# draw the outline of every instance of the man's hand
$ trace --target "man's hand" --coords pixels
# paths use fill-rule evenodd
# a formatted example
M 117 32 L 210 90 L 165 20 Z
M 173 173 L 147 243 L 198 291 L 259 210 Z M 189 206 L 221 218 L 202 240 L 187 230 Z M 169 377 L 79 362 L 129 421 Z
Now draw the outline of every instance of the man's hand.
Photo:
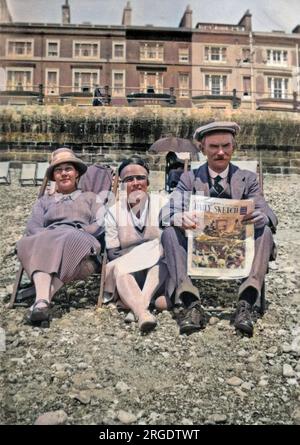
M 244 224 L 254 224 L 256 228 L 260 228 L 263 227 L 268 224 L 269 220 L 269 219 L 261 210 L 257 209 L 252 212 L 248 214 L 247 214 L 243 217 L 242 222 Z
M 177 227 L 183 228 L 184 230 L 195 229 L 196 227 L 196 217 L 195 213 L 191 212 L 185 212 L 181 213 L 178 213 L 174 215 L 174 226 Z

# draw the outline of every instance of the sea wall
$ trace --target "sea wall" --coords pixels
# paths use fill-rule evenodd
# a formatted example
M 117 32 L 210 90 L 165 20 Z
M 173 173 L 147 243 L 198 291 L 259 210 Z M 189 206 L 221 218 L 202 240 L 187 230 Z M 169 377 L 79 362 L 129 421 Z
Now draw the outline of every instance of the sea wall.
M 147 157 L 154 170 L 164 170 L 164 156 L 147 155 L 147 150 L 154 141 L 160 138 L 172 135 L 185 138 L 192 138 L 194 132 L 197 127 L 214 119 L 234 120 L 240 124 L 241 131 L 237 139 L 239 149 L 236 153 L 237 158 L 245 159 L 262 158 L 264 170 L 273 173 L 300 173 L 300 117 L 298 113 L 245 112 L 233 111 L 214 112 L 195 109 L 148 107 L 139 108 L 121 107 L 101 107 L 81 108 L 68 106 L 25 106 L 21 107 L 7 106 L 0 106 L 0 160 L 37 161 L 48 159 L 49 153 L 59 146 L 70 146 L 87 161 L 94 162 L 116 163 L 121 159 L 134 153 Z

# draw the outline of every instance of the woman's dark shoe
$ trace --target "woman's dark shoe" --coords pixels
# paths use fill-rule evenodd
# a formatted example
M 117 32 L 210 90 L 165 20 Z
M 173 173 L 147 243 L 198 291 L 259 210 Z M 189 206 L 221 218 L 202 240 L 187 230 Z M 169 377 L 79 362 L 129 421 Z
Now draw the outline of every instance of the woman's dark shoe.
M 50 302 L 44 299 L 40 299 L 42 300 L 38 300 L 34 303 L 32 308 L 27 315 L 27 321 L 32 324 L 35 325 L 39 325 L 42 327 L 48 327 L 50 322 Z M 42 303 L 41 302 L 47 305 L 46 306 L 38 307 L 38 303 Z
M 147 310 L 142 314 L 140 316 L 138 320 L 138 325 L 141 332 L 148 332 L 152 330 L 156 327 L 157 323 L 155 316 L 152 314 Z

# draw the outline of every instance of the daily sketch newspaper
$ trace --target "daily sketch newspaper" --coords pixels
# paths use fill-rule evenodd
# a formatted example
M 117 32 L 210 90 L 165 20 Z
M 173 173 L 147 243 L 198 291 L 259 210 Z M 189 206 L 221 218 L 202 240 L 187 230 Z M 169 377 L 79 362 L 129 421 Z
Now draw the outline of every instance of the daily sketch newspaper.
M 245 225 L 241 223 L 243 216 L 254 210 L 254 204 L 252 200 L 237 200 L 206 197 L 192 194 L 190 204 L 190 211 L 196 213 L 197 223 L 196 229 L 187 231 L 188 239 L 188 274 L 193 277 L 211 278 L 218 279 L 240 279 L 248 276 L 250 272 L 254 256 L 254 228 L 253 224 L 249 224 Z

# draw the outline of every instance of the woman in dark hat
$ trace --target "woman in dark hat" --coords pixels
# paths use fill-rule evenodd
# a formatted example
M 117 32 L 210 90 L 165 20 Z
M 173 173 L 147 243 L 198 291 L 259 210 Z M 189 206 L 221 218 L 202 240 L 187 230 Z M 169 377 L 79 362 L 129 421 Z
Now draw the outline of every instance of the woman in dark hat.
M 97 258 L 101 249 L 100 242 L 95 238 L 100 236 L 102 231 L 101 222 L 97 220 L 97 212 L 101 206 L 97 202 L 95 193 L 89 192 L 83 192 L 76 187 L 80 176 L 86 171 L 87 167 L 70 149 L 60 148 L 53 153 L 52 161 L 46 173 L 49 180 L 56 182 L 56 191 L 52 196 L 45 195 L 38 199 L 34 206 L 26 228 L 26 235 L 17 244 L 18 256 L 26 272 L 35 285 L 36 293 L 36 300 L 29 312 L 28 319 L 32 324 L 49 321 L 50 313 L 50 303 L 53 296 L 63 285 L 76 279 L 85 279 L 97 269 Z

